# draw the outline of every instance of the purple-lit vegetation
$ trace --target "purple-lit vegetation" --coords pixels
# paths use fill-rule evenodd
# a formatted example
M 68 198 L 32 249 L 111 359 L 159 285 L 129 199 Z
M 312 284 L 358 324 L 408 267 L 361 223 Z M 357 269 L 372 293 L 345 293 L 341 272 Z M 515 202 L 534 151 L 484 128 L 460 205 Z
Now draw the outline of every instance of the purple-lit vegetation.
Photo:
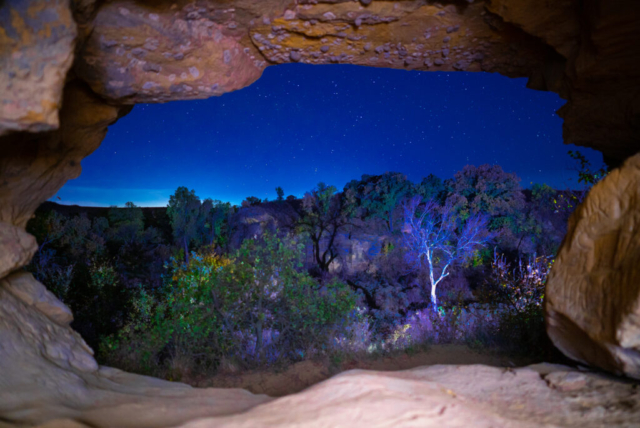
M 395 172 L 348 182 L 343 191 L 321 183 L 299 200 L 277 187 L 277 198 L 270 203 L 249 197 L 241 207 L 207 199 L 202 202 L 193 190 L 181 187 L 171 197 L 168 208 L 140 208 L 130 203 L 123 208 L 94 209 L 57 206 L 43 207 L 28 226 L 41 246 L 28 269 L 75 312 L 74 326 L 99 353 L 100 362 L 175 379 L 191 373 L 243 370 L 321 357 L 362 356 L 422 349 L 433 344 L 459 343 L 532 356 L 546 356 L 548 343 L 544 331 L 542 311 L 545 281 L 564 232 L 570 209 L 558 209 L 558 198 L 566 193 L 538 184 L 530 190 L 520 189 L 518 177 L 495 166 L 468 166 L 447 181 L 431 175 L 416 184 Z

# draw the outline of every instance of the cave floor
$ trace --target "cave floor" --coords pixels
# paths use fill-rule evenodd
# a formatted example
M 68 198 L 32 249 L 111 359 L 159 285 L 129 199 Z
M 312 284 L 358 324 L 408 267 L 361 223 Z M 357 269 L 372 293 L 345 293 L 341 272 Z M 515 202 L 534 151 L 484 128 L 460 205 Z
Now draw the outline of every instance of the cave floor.
M 265 394 L 272 397 L 280 397 L 299 392 L 309 387 L 345 371 L 356 369 L 380 371 L 397 371 L 441 364 L 452 365 L 472 365 L 479 364 L 496 367 L 520 367 L 541 362 L 534 359 L 520 356 L 513 356 L 487 349 L 481 350 L 458 344 L 432 345 L 426 349 L 409 353 L 399 352 L 392 355 L 356 357 L 337 362 L 327 359 L 305 360 L 280 369 L 255 370 L 244 372 L 231 369 L 224 373 L 211 376 L 186 374 L 178 380 L 197 387 L 240 388 L 256 394 Z

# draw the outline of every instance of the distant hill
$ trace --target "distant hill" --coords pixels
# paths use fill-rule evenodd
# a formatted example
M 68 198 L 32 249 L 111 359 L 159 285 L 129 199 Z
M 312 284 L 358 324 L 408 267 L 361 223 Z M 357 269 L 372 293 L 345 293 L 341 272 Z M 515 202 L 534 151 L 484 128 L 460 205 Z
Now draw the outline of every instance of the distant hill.
M 65 205 L 50 201 L 46 201 L 36 210 L 36 214 L 55 211 L 65 216 L 70 217 L 83 214 L 92 220 L 98 217 L 103 217 L 108 218 L 108 214 L 111 208 L 109 207 L 89 207 L 74 205 Z M 161 231 L 165 237 L 167 242 L 172 242 L 172 231 L 166 207 L 140 207 L 144 215 L 145 221 L 145 227 L 153 227 Z M 124 208 L 116 208 L 119 209 L 126 209 Z

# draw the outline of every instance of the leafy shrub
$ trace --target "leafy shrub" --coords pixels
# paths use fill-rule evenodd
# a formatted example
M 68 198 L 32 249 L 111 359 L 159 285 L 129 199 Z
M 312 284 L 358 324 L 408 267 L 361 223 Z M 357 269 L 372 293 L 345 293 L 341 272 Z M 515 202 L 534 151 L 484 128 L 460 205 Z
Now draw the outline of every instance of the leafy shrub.
M 486 280 L 480 295 L 481 300 L 494 304 L 502 304 L 499 324 L 494 332 L 492 340 L 499 346 L 511 352 L 530 355 L 540 355 L 549 351 L 550 345 L 545 333 L 543 310 L 544 291 L 546 279 L 554 260 L 550 257 L 544 256 L 532 256 L 526 263 L 521 259 L 514 265 L 510 264 L 503 255 L 499 255 L 495 251 L 491 272 Z
M 485 281 L 481 296 L 483 300 L 488 302 L 508 304 L 512 312 L 519 313 L 527 311 L 533 308 L 541 308 L 544 296 L 544 288 L 547 276 L 553 263 L 553 258 L 544 256 L 533 256 L 525 263 L 521 258 L 515 266 L 511 266 L 503 255 L 494 252 L 494 258 L 489 276 Z
M 216 370 L 225 363 L 246 368 L 271 364 L 279 360 L 295 360 L 325 351 L 339 334 L 348 335 L 347 324 L 355 309 L 356 297 L 346 285 L 335 279 L 321 285 L 307 274 L 298 270 L 301 265 L 298 248 L 291 248 L 276 237 L 265 235 L 262 241 L 245 240 L 241 248 L 229 258 L 222 258 L 213 254 L 194 254 L 188 265 L 173 261 L 172 272 L 161 292 L 154 296 L 143 292 L 136 304 L 137 318 L 118 335 L 110 338 L 100 350 L 106 358 L 128 368 L 146 372 L 157 372 L 168 356 L 170 360 L 188 355 L 193 364 Z
M 366 309 L 359 308 L 350 314 L 351 320 L 346 323 L 346 327 L 342 332 L 338 332 L 333 339 L 333 351 L 341 353 L 356 354 L 366 352 L 371 352 L 374 339 L 373 330 L 368 317 L 366 314 Z

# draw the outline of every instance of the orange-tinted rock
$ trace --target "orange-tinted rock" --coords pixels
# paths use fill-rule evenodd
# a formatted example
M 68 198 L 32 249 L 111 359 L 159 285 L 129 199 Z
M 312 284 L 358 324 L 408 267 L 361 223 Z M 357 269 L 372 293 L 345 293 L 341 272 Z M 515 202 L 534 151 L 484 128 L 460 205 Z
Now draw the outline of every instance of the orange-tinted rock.
M 546 295 L 547 330 L 554 344 L 568 356 L 576 360 L 617 373 L 640 379 L 640 154 L 628 159 L 623 167 L 612 172 L 594 187 L 570 219 L 568 232 L 547 282 Z
M 267 65 L 294 62 L 317 64 L 341 63 L 415 70 L 496 72 L 512 77 L 529 77 L 530 88 L 555 91 L 569 101 L 559 112 L 565 120 L 565 142 L 597 148 L 614 164 L 640 150 L 638 131 L 640 112 L 638 92 L 640 50 L 634 42 L 640 38 L 640 3 L 627 2 L 623 4 L 593 0 L 582 3 L 572 0 L 542 3 L 535 0 L 488 0 L 450 4 L 430 3 L 419 0 L 358 2 L 354 1 L 301 1 L 296 5 L 283 0 L 238 0 L 222 4 L 210 1 L 189 2 L 182 0 L 151 5 L 129 0 L 117 0 L 98 5 L 95 19 L 90 20 L 96 6 L 92 1 L 80 2 L 76 16 L 82 22 L 83 46 L 74 70 L 99 94 L 112 101 L 126 104 L 204 98 L 242 88 L 256 80 Z
M 79 75 L 90 84 L 95 92 L 107 98 L 126 104 L 205 98 L 237 90 L 249 85 L 259 78 L 267 64 L 249 40 L 245 10 L 239 10 L 227 4 L 182 2 L 165 3 L 156 7 L 142 5 L 138 2 L 128 1 L 118 1 L 103 5 L 99 10 L 93 23 L 93 30 L 83 49 L 76 68 Z M 279 2 L 271 2 L 270 6 L 277 6 Z
M 37 244 L 22 230 L 38 205 L 80 172 L 80 161 L 98 147 L 109 125 L 128 109 L 123 104 L 204 98 L 242 88 L 256 80 L 266 65 L 293 62 L 317 64 L 345 63 L 417 70 L 486 71 L 530 78 L 529 87 L 555 91 L 569 102 L 559 112 L 565 120 L 565 142 L 597 148 L 615 163 L 640 150 L 640 2 L 584 1 L 494 0 L 438 3 L 419 0 L 392 1 L 298 0 L 177 0 L 173 1 L 73 0 L 73 13 L 67 0 L 5 0 L 0 5 L 0 135 L 9 130 L 44 133 L 17 132 L 0 138 L 0 278 L 27 263 Z M 536 426 L 543 423 L 580 426 L 629 425 L 638 420 L 639 394 L 624 383 L 566 373 L 545 377 L 534 370 L 513 372 L 479 367 L 426 369 L 405 374 L 351 373 L 289 398 L 273 401 L 238 391 L 199 390 L 98 367 L 84 341 L 66 325 L 71 318 L 66 308 L 28 274 L 14 273 L 0 283 L 0 422 L 39 423 L 59 419 L 57 426 L 86 423 L 91 426 L 167 426 L 193 421 L 194 426 L 276 426 L 433 425 Z M 635 158 L 597 186 L 577 212 L 549 282 L 547 312 L 549 334 L 560 349 L 573 358 L 614 372 L 640 377 L 639 218 L 639 159 Z M 576 407 L 575 391 L 587 394 L 594 408 Z M 67 76 L 75 45 L 78 53 L 72 75 Z M 57 119 L 65 78 L 64 101 Z
M 566 73 L 569 82 L 567 92 L 568 103 L 557 113 L 564 119 L 564 142 L 593 148 L 602 152 L 606 159 L 618 163 L 640 151 L 640 74 L 640 2 L 591 1 L 586 1 L 581 9 L 581 40 L 579 47 L 569 59 Z
M 580 42 L 580 17 L 578 13 L 579 4 L 577 0 L 558 0 L 551 2 L 542 2 L 534 0 L 489 0 L 486 4 L 487 9 L 501 17 L 507 22 L 511 23 L 522 29 L 527 33 L 541 39 L 564 57 L 569 58 L 575 48 Z
M 548 47 L 529 35 L 510 25 L 504 25 L 500 17 L 486 12 L 482 3 L 463 6 L 428 4 L 418 1 L 400 2 L 373 2 L 365 8 L 359 2 L 323 3 L 298 5 L 290 16 L 283 16 L 266 25 L 259 25 L 251 29 L 252 40 L 271 63 L 301 62 L 312 64 L 344 63 L 415 70 L 462 71 L 483 71 L 498 72 L 512 77 L 528 76 L 543 63 L 548 53 Z
M 72 65 L 76 33 L 76 25 L 73 19 L 68 0 L 6 0 L 0 3 L 0 136 L 9 131 L 23 131 L 38 132 L 58 128 L 58 113 L 67 72 Z

